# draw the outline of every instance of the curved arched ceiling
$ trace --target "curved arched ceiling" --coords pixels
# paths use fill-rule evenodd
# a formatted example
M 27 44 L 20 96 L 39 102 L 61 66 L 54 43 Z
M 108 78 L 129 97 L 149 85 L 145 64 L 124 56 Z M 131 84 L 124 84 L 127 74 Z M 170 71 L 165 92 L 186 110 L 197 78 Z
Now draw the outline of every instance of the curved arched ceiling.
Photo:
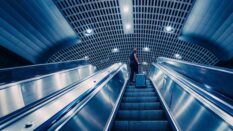
M 133 24 L 134 32 L 131 34 L 124 34 L 122 22 L 122 18 L 119 6 L 119 0 L 55 0 L 55 2 L 62 13 L 76 33 L 82 40 L 79 44 L 59 51 L 47 60 L 50 62 L 70 60 L 82 58 L 88 56 L 91 62 L 101 68 L 108 66 L 113 63 L 118 62 L 126 62 L 129 54 L 132 47 L 138 47 L 139 61 L 150 63 L 155 61 L 158 56 L 172 57 L 176 54 L 180 54 L 183 60 L 210 65 L 215 65 L 218 61 L 217 57 L 207 50 L 195 44 L 179 40 L 178 37 L 187 17 L 190 12 L 194 2 L 193 0 L 132 0 L 133 8 Z M 170 33 L 164 32 L 164 27 L 169 26 L 174 27 L 174 32 Z M 84 35 L 85 30 L 89 28 L 94 30 L 93 35 L 87 36 Z M 151 48 L 149 52 L 145 52 L 141 49 L 145 47 Z M 114 53 L 110 52 L 114 48 L 118 48 L 120 52 Z
M 78 38 L 74 31 L 67 22 L 62 15 L 52 0 L 1 0 L 0 3 L 0 46 L 1 46 L 11 51 L 20 56 L 33 63 L 38 63 L 47 61 L 48 57 L 54 53 L 62 48 L 70 46 L 74 44 L 77 44 Z
M 208 49 L 214 53 L 219 59 L 224 60 L 228 60 L 233 58 L 233 0 L 196 0 L 195 4 L 188 18 L 182 31 L 182 39 L 189 41 L 195 42 L 200 45 Z

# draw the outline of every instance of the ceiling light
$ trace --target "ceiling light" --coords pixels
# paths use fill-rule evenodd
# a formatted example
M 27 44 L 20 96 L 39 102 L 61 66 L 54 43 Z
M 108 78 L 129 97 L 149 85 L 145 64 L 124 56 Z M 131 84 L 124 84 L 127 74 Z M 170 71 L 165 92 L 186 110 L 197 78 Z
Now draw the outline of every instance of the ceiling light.
M 177 53 L 172 56 L 177 59 L 182 59 L 182 56 L 179 54 Z
M 110 51 L 113 53 L 115 53 L 119 52 L 119 49 L 118 48 L 114 48 Z
M 84 33 L 85 36 L 89 36 L 94 34 L 94 33 L 93 29 L 91 29 L 89 28 L 85 30 Z
M 82 42 L 82 40 L 80 38 L 77 42 L 78 44 Z
M 150 52 L 150 48 L 149 47 L 145 47 L 141 49 L 143 50 L 142 51 L 146 52 Z
M 123 28 L 124 34 L 130 34 L 134 33 L 134 32 L 133 26 L 134 27 L 133 23 L 134 25 L 133 20 L 133 7 L 132 0 L 119 0 L 120 11 L 122 23 L 123 24 Z
M 131 25 L 129 24 L 128 25 L 127 23 L 126 28 L 128 31 L 131 27 Z
M 142 65 L 148 65 L 148 63 L 146 62 L 142 62 Z
M 125 13 L 128 13 L 129 11 L 129 7 L 128 6 L 124 6 L 123 10 L 124 10 Z
M 164 32 L 169 33 L 174 33 L 175 29 L 171 26 L 165 26 L 164 28 Z
M 84 58 L 85 60 L 89 60 L 89 56 L 85 56 Z

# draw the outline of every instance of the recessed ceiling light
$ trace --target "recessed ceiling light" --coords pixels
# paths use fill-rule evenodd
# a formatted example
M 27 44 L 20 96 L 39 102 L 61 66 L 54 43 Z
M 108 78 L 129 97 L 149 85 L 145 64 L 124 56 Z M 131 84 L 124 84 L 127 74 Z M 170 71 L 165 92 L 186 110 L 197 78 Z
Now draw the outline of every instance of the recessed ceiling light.
M 146 62 L 142 62 L 142 65 L 148 65 L 148 63 Z
M 124 6 L 123 9 L 125 13 L 128 13 L 129 11 L 129 7 L 128 6 Z
M 85 30 L 84 33 L 85 36 L 89 36 L 94 34 L 94 33 L 93 29 L 91 29 L 89 28 Z
M 182 56 L 179 54 L 177 53 L 172 56 L 177 59 L 182 59 Z
M 78 44 L 82 42 L 82 40 L 80 38 L 77 42 Z
M 141 72 L 144 74 L 146 74 L 146 71 Z
M 115 53 L 119 52 L 119 49 L 118 48 L 114 48 L 110 51 L 113 53 Z
M 131 27 L 131 25 L 130 24 L 126 24 L 126 28 L 128 31 Z
M 150 48 L 149 47 L 145 47 L 141 49 L 143 50 L 142 51 L 146 52 L 150 52 Z
M 84 59 L 89 60 L 89 56 L 85 56 Z
M 123 28 L 124 34 L 130 34 L 134 33 L 134 29 L 133 16 L 133 4 L 132 0 L 119 0 L 120 11 L 122 23 L 123 24 Z
M 174 33 L 175 29 L 171 26 L 165 26 L 164 28 L 164 32 L 169 33 Z

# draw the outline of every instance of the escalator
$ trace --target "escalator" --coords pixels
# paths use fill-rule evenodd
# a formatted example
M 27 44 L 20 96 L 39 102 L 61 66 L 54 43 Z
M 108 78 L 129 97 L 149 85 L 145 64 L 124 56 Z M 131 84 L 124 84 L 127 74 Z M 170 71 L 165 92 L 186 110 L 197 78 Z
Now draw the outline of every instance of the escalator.
M 162 107 L 161 103 L 157 94 L 151 82 L 148 79 L 146 86 L 146 88 L 136 88 L 136 87 L 132 85 L 128 85 L 126 88 L 122 99 L 117 113 L 113 125 L 112 129 L 113 131 L 118 130 L 126 130 L 130 131 L 141 130 L 148 130 L 146 131 L 153 130 L 171 130 L 171 128 L 166 116 L 165 111 Z
M 232 105 L 231 102 L 224 99 L 225 95 L 218 97 L 213 91 L 207 90 L 201 85 L 189 79 L 194 77 L 185 77 L 187 73 L 183 71 L 180 74 L 166 64 L 159 61 L 157 64 L 153 63 L 147 77 L 146 87 L 137 88 L 133 85 L 127 85 L 128 77 L 128 72 L 126 64 L 118 63 L 113 65 L 101 71 L 99 71 L 80 82 L 70 85 L 67 91 L 55 96 L 53 99 L 49 99 L 41 104 L 32 108 L 31 110 L 27 111 L 23 114 L 0 123 L 0 130 L 58 130 L 62 131 L 71 130 L 88 130 L 103 131 L 116 130 L 120 131 L 141 130 L 154 130 L 163 131 L 172 130 L 177 131 L 188 130 L 193 131 L 200 130 L 211 131 L 220 130 L 229 131 L 233 129 Z M 218 70 L 214 70 L 211 68 L 205 68 L 209 73 L 221 75 L 221 77 L 227 76 L 233 79 L 233 72 Z M 232 82 L 225 81 L 225 87 L 231 87 Z M 199 67 L 202 72 L 204 67 Z M 217 89 L 217 87 L 212 86 L 212 89 Z M 220 94 L 225 94 L 224 89 Z M 58 79 L 55 83 L 59 83 Z M 57 85 L 49 87 L 57 87 Z M 72 78 L 72 75 L 67 76 Z M 200 81 L 203 83 L 206 81 Z

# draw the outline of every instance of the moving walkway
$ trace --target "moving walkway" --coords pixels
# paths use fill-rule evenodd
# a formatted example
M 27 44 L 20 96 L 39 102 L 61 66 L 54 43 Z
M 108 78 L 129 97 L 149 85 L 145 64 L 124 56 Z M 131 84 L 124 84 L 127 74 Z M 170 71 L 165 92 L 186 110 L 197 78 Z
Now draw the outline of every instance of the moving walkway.
M 93 130 L 97 131 L 108 130 L 233 130 L 232 103 L 232 82 L 228 79 L 232 80 L 233 72 L 230 70 L 211 67 L 190 63 L 164 58 L 159 58 L 157 63 L 152 64 L 148 75 L 147 88 L 136 88 L 132 85 L 127 85 L 128 77 L 128 72 L 126 64 L 118 63 L 113 65 L 103 70 L 96 72 L 85 79 L 75 84 L 70 84 L 65 91 L 37 105 L 24 113 L 13 118 L 6 120 L 0 124 L 0 130 Z M 222 77 L 224 82 L 216 80 L 218 77 Z M 194 73 L 189 69 L 195 69 Z

